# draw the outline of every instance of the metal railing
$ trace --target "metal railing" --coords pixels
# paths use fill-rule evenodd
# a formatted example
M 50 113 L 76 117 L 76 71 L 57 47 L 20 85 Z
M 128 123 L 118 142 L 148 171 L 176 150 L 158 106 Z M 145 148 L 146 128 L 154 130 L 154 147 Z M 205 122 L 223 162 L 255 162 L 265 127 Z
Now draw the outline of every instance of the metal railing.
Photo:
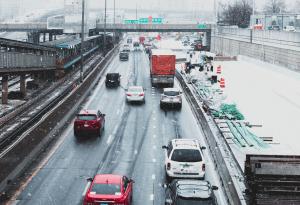
M 0 73 L 5 70 L 5 72 L 12 70 L 15 70 L 27 68 L 29 69 L 36 68 L 41 68 L 39 69 L 46 68 L 55 68 L 56 66 L 56 58 L 55 56 L 43 55 L 39 55 L 27 53 L 6 52 L 0 52 Z

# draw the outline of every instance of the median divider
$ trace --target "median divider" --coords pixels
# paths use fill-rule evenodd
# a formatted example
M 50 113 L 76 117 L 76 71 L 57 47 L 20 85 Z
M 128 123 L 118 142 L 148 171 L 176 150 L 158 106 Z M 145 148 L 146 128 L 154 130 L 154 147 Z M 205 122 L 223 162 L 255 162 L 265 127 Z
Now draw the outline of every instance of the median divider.
M 213 158 L 215 167 L 220 177 L 221 184 L 224 191 L 226 195 L 228 204 L 237 205 L 245 205 L 246 203 L 242 194 L 236 187 L 234 181 L 233 177 L 228 166 L 228 161 L 224 160 L 229 157 L 224 156 L 224 151 L 220 147 L 220 143 L 216 139 L 215 132 L 209 123 L 209 121 L 206 117 L 202 108 L 201 103 L 197 99 L 180 73 L 177 70 L 176 77 L 180 83 L 181 86 L 185 94 L 188 101 L 191 105 L 193 111 L 198 121 L 201 126 L 212 156 Z
M 20 130 L 20 137 L 2 152 L 0 154 L 0 202 L 7 197 L 7 191 L 16 188 L 18 182 L 18 178 L 23 175 L 28 168 L 49 145 L 52 142 L 59 137 L 59 135 L 72 121 L 81 104 L 86 98 L 99 81 L 103 72 L 114 55 L 118 50 L 118 45 L 109 52 L 107 54 L 84 78 L 82 84 L 79 77 L 64 90 L 57 99 L 44 108 L 44 112 L 37 117 L 40 119 L 34 119 L 35 121 L 26 130 Z

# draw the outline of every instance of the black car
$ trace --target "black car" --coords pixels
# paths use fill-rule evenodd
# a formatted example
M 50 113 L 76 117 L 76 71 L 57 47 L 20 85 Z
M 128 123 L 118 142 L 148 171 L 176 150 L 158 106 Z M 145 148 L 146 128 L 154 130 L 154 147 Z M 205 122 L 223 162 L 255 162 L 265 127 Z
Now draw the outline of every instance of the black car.
M 208 181 L 202 180 L 177 179 L 173 180 L 170 184 L 166 186 L 166 194 L 165 205 L 216 205 L 216 198 L 213 191 L 218 189 L 219 188 L 215 186 L 211 186 L 211 185 Z
M 122 51 L 122 52 L 119 53 L 119 59 L 122 61 L 128 61 L 129 57 L 129 53 L 127 52 Z
M 118 73 L 107 73 L 106 78 L 106 82 L 105 80 L 106 87 L 116 87 L 120 86 L 120 76 L 122 76 Z

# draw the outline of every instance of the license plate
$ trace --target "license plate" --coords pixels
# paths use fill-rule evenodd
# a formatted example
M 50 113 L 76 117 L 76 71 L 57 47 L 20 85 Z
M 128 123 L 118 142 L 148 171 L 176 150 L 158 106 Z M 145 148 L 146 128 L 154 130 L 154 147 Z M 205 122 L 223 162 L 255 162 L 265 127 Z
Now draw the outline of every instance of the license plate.
M 89 127 L 89 125 L 88 124 L 84 124 L 84 127 Z
M 110 205 L 107 203 L 100 203 L 100 205 Z

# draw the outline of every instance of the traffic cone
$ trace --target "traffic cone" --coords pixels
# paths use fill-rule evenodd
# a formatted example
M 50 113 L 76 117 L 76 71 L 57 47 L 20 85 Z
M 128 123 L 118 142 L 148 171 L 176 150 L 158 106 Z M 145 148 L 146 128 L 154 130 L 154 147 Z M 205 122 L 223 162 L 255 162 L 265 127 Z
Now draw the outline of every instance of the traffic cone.
M 221 66 L 220 64 L 217 68 L 217 74 L 221 74 Z
M 220 78 L 220 88 L 225 88 L 225 79 L 224 78 Z

